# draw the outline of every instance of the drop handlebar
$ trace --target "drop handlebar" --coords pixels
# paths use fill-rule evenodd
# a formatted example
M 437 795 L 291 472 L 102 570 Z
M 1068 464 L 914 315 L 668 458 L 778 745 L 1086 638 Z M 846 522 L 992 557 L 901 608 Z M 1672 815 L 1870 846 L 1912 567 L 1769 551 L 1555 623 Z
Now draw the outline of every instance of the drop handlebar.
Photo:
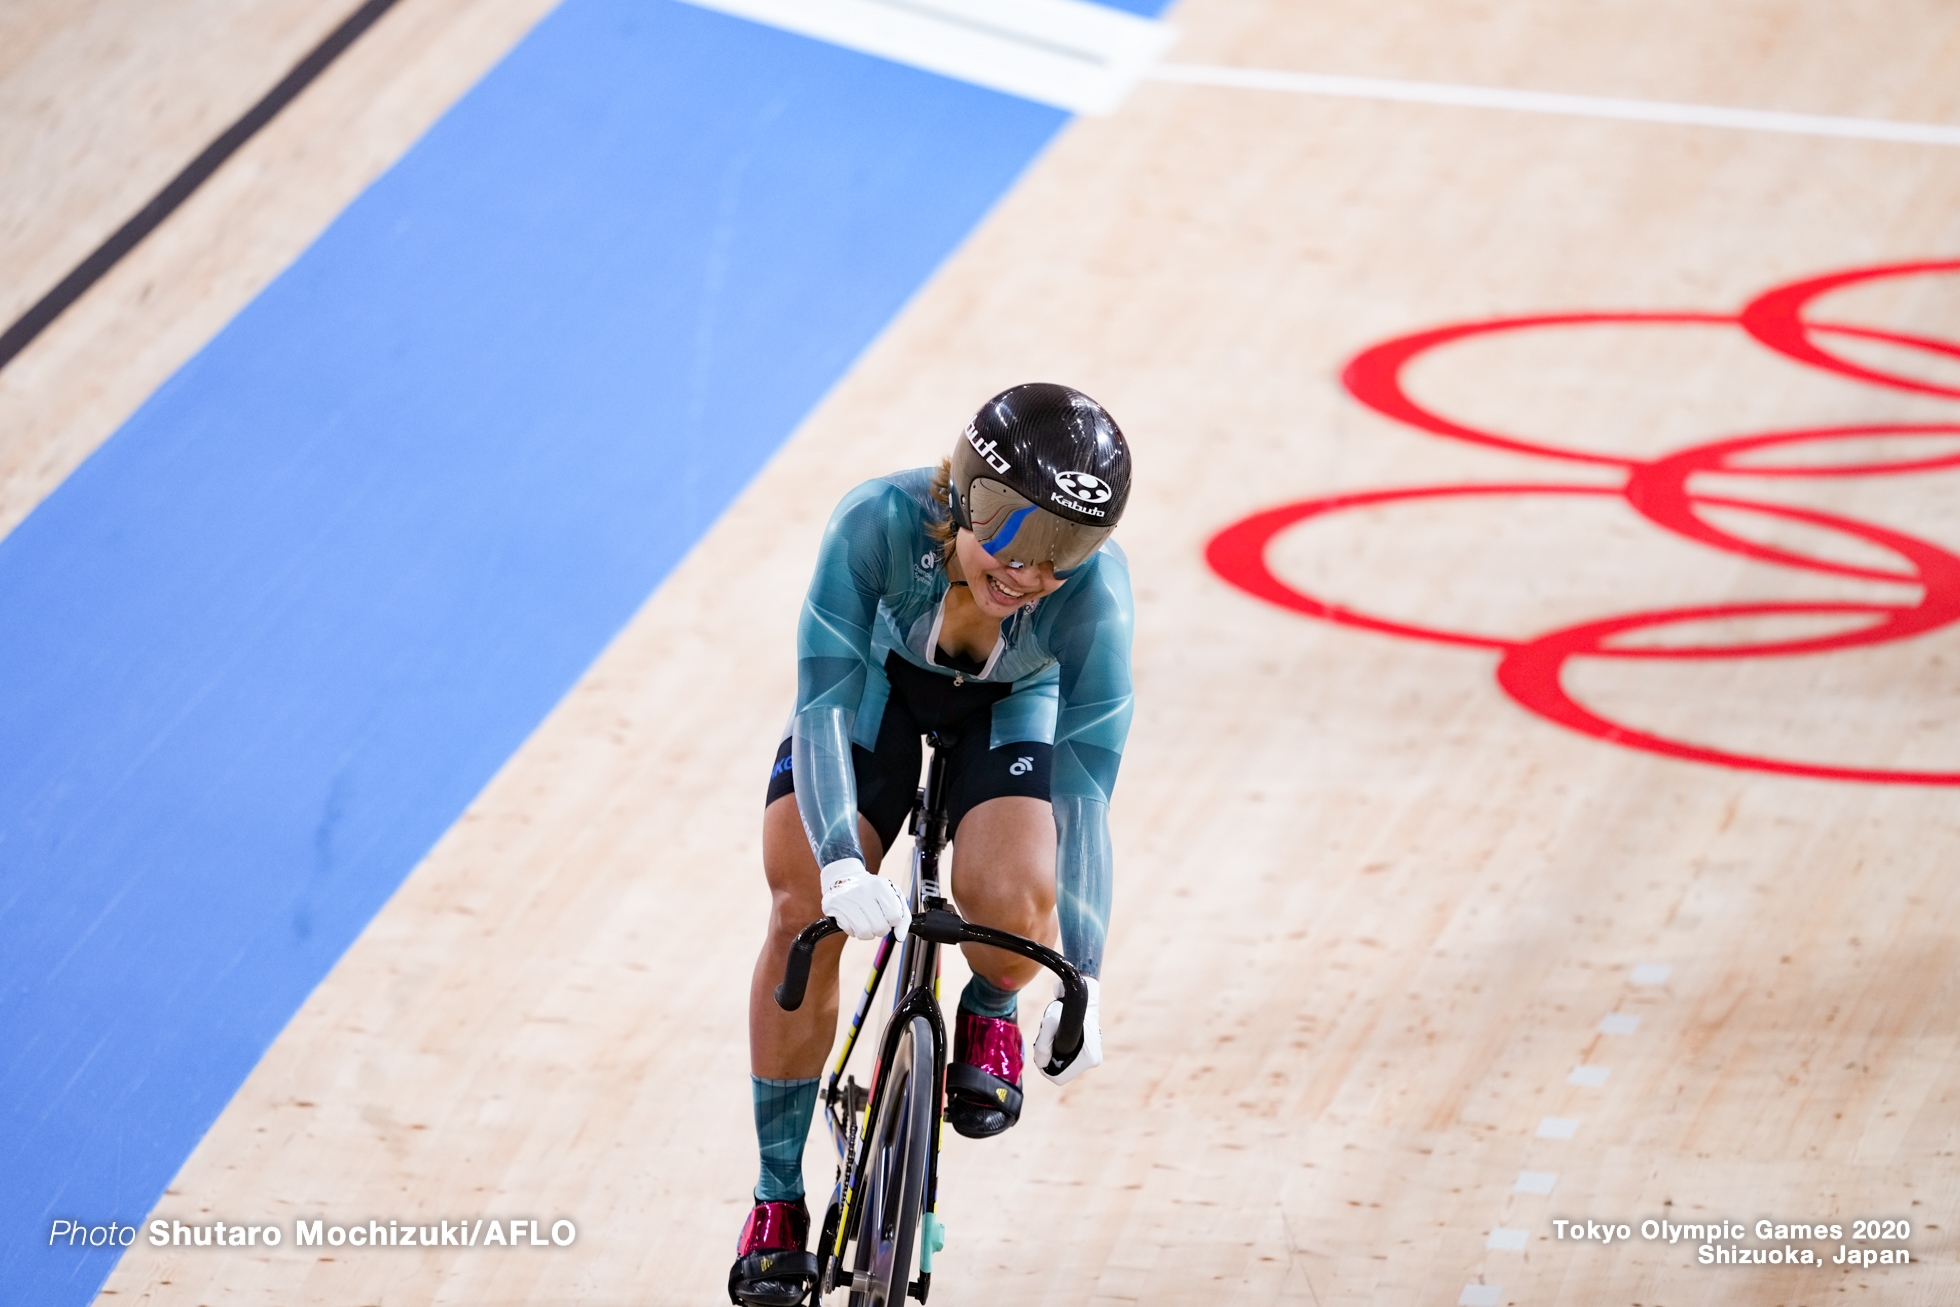
M 968 922 L 951 909 L 939 908 L 915 913 L 909 930 L 919 938 L 943 945 L 976 943 L 1027 957 L 1057 975 L 1063 983 L 1063 1008 L 1053 1046 L 1053 1059 L 1045 1070 L 1052 1075 L 1067 1067 L 1080 1049 L 1088 995 L 1087 982 L 1069 962 L 1056 952 L 1021 936 Z M 786 1011 L 796 1011 L 803 1002 L 815 945 L 842 930 L 833 918 L 823 917 L 803 929 L 792 944 L 782 983 L 775 988 L 776 1003 Z

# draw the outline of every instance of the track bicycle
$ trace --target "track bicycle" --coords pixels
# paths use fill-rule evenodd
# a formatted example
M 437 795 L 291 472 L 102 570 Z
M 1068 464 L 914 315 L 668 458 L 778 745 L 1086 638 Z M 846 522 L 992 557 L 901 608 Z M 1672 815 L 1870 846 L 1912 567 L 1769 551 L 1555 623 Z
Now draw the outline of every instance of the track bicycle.
M 915 909 L 906 940 L 897 950 L 899 980 L 868 1088 L 842 1076 L 894 951 L 895 937 L 889 933 L 879 942 L 871 972 L 821 1099 L 838 1155 L 837 1178 L 816 1246 L 816 1273 L 807 1302 L 814 1307 L 835 1288 L 848 1288 L 850 1307 L 898 1307 L 908 1295 L 924 1303 L 930 1287 L 934 1254 L 944 1247 L 944 1227 L 937 1218 L 939 1126 L 945 1098 L 946 1030 L 937 995 L 941 946 L 972 942 L 1025 956 L 1059 976 L 1063 984 L 1063 1006 L 1048 1071 L 1058 1074 L 1079 1051 L 1089 988 L 1076 969 L 1055 951 L 1017 935 L 965 921 L 942 894 L 938 863 L 947 841 L 945 746 L 937 734 L 926 735 L 932 753 L 907 824 L 914 839 L 910 901 Z M 842 928 L 827 916 L 806 927 L 794 941 L 775 999 L 792 1012 L 802 1004 L 815 945 Z M 916 1247 L 918 1276 L 911 1278 Z

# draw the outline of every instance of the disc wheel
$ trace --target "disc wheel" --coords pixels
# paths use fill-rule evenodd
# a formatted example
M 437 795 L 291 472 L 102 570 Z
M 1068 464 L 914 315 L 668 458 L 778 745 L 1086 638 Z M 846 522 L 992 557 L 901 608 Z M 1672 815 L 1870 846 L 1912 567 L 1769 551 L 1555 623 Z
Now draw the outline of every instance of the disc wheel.
M 866 1139 L 854 1269 L 849 1307 L 898 1307 L 905 1302 L 921 1213 L 933 1123 L 931 1049 L 931 1029 L 924 1017 L 913 1017 L 897 1042 L 884 1096 Z

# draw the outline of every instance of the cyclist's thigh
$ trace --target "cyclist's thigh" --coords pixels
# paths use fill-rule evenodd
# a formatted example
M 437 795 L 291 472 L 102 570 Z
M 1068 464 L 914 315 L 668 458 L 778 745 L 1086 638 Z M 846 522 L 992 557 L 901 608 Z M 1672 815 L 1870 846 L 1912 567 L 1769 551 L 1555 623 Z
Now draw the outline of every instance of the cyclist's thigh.
M 1053 746 L 1037 742 L 1014 742 L 993 749 L 984 717 L 958 740 L 948 761 L 948 807 L 954 841 L 954 894 L 968 912 L 1046 913 L 1052 905 L 1054 890 L 1055 832 L 1049 799 Z
M 961 729 L 947 759 L 947 802 L 950 836 L 957 843 L 970 815 L 995 800 L 1008 797 L 1038 800 L 1044 817 L 1048 816 L 1054 746 L 1036 741 L 1009 742 L 992 748 L 989 717 L 982 713 Z M 1023 810 L 1017 805 L 1009 805 L 1009 811 Z
M 962 838 L 953 847 L 953 894 L 967 916 L 978 922 L 1028 933 L 1028 926 L 1052 911 L 1054 903 L 1056 834 L 1049 802 L 1018 796 L 1006 796 L 985 802 L 971 812 L 962 826 Z
M 764 809 L 763 858 L 765 875 L 773 893 L 780 897 L 789 893 L 816 906 L 821 896 L 817 876 L 818 867 L 792 793 L 773 801 Z M 861 813 L 858 820 L 858 833 L 868 869 L 876 873 L 882 860 L 883 848 L 878 832 Z
M 921 758 L 920 730 L 900 704 L 887 707 L 874 751 L 852 745 L 853 769 L 859 807 L 859 837 L 867 867 L 875 872 L 902 827 L 915 793 Z M 791 738 L 785 737 L 778 745 L 765 796 L 764 851 L 765 872 L 777 893 L 792 884 L 814 887 L 817 868 L 796 804 Z

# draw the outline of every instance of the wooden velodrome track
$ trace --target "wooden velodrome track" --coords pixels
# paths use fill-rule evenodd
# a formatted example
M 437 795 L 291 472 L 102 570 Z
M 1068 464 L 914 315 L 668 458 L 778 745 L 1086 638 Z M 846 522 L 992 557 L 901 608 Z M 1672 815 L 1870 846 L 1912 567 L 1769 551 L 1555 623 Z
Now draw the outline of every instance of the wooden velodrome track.
M 1445 324 L 1542 313 L 1732 314 L 1767 289 L 1845 268 L 1960 257 L 1960 150 L 1948 147 L 1145 82 L 1114 115 L 1074 120 L 862 356 L 421 862 L 287 1025 L 174 1178 L 152 1215 L 191 1223 L 573 1218 L 570 1249 L 129 1249 L 101 1289 L 101 1303 L 714 1303 L 754 1173 L 742 1013 L 763 908 L 759 795 L 792 687 L 795 606 L 829 506 L 859 480 L 937 458 L 977 400 L 1019 379 L 1063 379 L 1103 399 L 1134 439 L 1139 489 L 1121 534 L 1138 582 L 1138 711 L 1113 816 L 1120 872 L 1104 996 L 1107 1064 L 1062 1092 L 1033 1085 L 1022 1125 L 995 1143 L 948 1138 L 934 1303 L 1944 1303 L 1960 1295 L 1952 1222 L 1960 1219 L 1960 893 L 1951 877 L 1960 805 L 1953 784 L 1796 775 L 1685 759 L 1556 725 L 1499 686 L 1497 643 L 1655 609 L 1706 608 L 1703 622 L 1637 627 L 1618 647 L 1795 639 L 1874 620 L 1818 603 L 1914 605 L 1938 587 L 1900 570 L 1899 536 L 1960 552 L 1960 468 L 1798 478 L 1703 471 L 1708 522 L 1839 571 L 1751 556 L 1663 530 L 1616 494 L 1625 465 L 1535 456 L 1441 436 L 1362 404 L 1341 369 L 1370 345 Z M 0 525 L 10 531 L 546 12 L 545 0 L 407 0 L 0 378 Z M 1960 123 L 1960 16 L 1946 3 L 1367 4 L 1184 0 L 1175 60 L 1933 123 Z M 294 0 L 171 0 L 136 7 L 23 0 L 0 14 L 0 260 L 10 321 L 338 19 Z M 1871 384 L 1764 349 L 1731 323 L 1601 323 L 1473 336 L 1408 366 L 1409 393 L 1459 423 L 1599 455 L 1641 460 L 1749 433 L 1836 429 L 1781 456 L 1790 464 L 1927 461 L 1960 445 L 1927 433 L 1854 438 L 1843 428 L 1960 423 L 1953 353 L 1833 337 L 1836 354 L 1949 392 Z M 1622 727 L 1737 755 L 1864 771 L 1960 773 L 1960 634 L 1939 628 L 1828 651 L 1757 657 L 1575 658 L 1563 686 Z M 1301 519 L 1264 553 L 1280 583 L 1347 609 L 1485 639 L 1457 645 L 1318 620 L 1229 584 L 1206 560 L 1213 537 L 1261 509 L 1395 488 L 1527 483 L 1583 489 L 1382 499 Z M 1842 1223 L 1845 1235 L 1796 1247 L 1909 1247 L 1909 1266 L 1700 1266 L 1693 1245 L 1638 1237 L 1642 1220 Z M 1960 342 L 1960 276 L 1924 274 L 1855 283 L 1830 301 L 1832 321 Z M 1630 1224 L 1624 1243 L 1559 1241 L 1554 1219 Z M 1852 1241 L 1860 1218 L 1909 1218 L 1909 1240 Z M 814 1194 L 828 1186 L 827 1140 L 813 1135 L 806 1171 Z

